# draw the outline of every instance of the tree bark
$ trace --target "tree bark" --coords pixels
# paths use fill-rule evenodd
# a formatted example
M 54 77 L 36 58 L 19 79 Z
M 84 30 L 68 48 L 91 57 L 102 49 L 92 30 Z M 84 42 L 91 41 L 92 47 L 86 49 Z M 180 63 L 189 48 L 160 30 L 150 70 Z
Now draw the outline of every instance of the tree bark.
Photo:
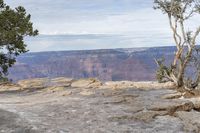
M 177 78 L 177 87 L 183 87 L 184 85 L 184 78 L 185 68 L 184 64 L 180 64 L 179 69 L 179 70 Z

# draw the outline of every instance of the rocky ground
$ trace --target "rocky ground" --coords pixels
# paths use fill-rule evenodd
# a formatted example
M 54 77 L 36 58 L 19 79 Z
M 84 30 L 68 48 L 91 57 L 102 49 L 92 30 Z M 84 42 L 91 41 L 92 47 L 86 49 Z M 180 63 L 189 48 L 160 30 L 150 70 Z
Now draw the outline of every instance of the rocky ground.
M 102 83 L 95 79 L 88 79 L 76 80 L 65 78 L 47 79 L 37 79 L 20 81 L 16 84 L 5 84 L 0 86 L 0 133 L 69 133 L 116 133 L 188 133 L 200 133 L 200 98 L 186 98 L 185 94 L 177 92 L 173 89 L 173 83 L 160 84 L 153 82 L 131 82 L 127 81 L 117 82 L 110 82 Z

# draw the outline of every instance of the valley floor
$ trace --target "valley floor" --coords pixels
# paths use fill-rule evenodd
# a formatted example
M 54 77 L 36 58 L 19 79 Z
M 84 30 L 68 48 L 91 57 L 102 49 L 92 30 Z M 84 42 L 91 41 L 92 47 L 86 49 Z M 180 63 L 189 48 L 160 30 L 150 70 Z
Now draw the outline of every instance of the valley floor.
M 117 82 L 109 82 L 103 84 L 96 80 L 91 79 L 75 81 L 71 79 L 60 78 L 56 79 L 40 79 L 29 81 L 22 81 L 17 84 L 19 85 L 5 85 L 1 86 L 0 97 L 0 133 L 8 133 L 12 132 L 17 133 L 69 133 L 118 133 L 171 133 L 194 132 L 198 133 L 200 130 L 200 113 L 197 111 L 200 107 L 198 98 L 189 99 L 183 98 L 182 94 L 170 89 L 155 87 L 153 87 L 151 82 L 145 84 L 150 87 L 141 87 L 141 85 L 146 83 Z

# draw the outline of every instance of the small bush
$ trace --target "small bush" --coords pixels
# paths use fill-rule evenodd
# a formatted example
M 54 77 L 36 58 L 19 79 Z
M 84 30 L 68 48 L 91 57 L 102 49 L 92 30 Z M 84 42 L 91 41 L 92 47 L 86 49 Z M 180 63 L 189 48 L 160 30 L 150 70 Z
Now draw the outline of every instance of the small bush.
M 167 66 L 164 64 L 165 60 L 165 58 L 160 58 L 162 59 L 155 60 L 158 66 L 158 68 L 156 72 L 156 78 L 159 83 L 166 82 L 170 80 L 167 78 L 170 74 L 172 70 L 172 68 Z

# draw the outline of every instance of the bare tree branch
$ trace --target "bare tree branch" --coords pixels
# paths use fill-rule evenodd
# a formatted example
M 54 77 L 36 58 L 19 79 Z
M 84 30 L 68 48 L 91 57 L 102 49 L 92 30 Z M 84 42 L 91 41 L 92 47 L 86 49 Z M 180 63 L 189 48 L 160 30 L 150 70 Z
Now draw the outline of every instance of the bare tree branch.
M 196 42 L 196 39 L 200 32 L 200 26 L 199 26 L 196 31 L 193 37 L 192 42 L 192 46 L 195 46 Z

